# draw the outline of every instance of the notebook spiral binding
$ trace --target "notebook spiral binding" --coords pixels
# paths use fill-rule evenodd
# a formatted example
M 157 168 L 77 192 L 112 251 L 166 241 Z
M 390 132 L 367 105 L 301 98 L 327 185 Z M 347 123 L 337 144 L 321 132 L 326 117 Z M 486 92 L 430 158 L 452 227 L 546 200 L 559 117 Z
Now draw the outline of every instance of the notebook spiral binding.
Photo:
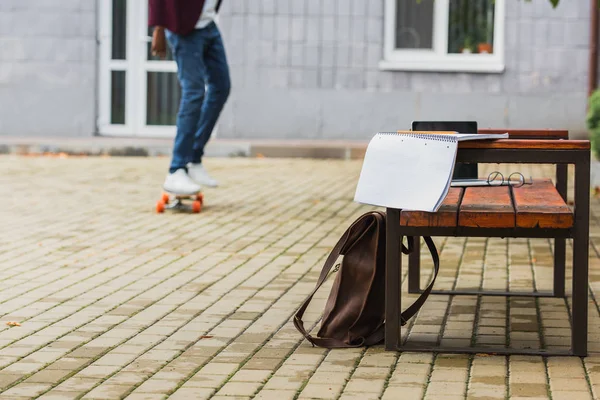
M 458 141 L 456 137 L 448 135 L 432 134 L 422 134 L 416 133 L 412 134 L 402 133 L 400 134 L 396 132 L 379 132 L 378 135 L 387 136 L 409 137 L 425 139 L 444 142 L 456 142 Z

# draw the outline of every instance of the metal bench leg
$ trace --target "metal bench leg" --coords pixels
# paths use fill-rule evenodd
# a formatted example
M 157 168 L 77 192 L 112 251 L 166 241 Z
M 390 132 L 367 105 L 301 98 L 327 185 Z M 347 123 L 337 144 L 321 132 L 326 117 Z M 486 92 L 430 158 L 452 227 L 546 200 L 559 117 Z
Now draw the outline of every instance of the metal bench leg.
M 386 271 L 385 304 L 385 350 L 397 350 L 400 339 L 400 322 L 399 324 L 401 301 L 401 287 L 400 283 L 401 271 L 400 239 L 399 230 L 400 212 L 396 209 L 387 208 L 386 221 Z
M 420 252 L 421 244 L 420 246 L 421 238 L 418 236 L 414 236 L 414 248 L 413 252 L 409 255 L 408 278 L 408 293 L 421 293 L 420 284 Z
M 565 297 L 565 277 L 566 245 L 566 240 L 562 238 L 556 238 L 554 244 L 554 280 L 553 295 L 556 297 Z M 556 164 L 556 187 L 558 192 L 566 203 L 567 203 L 568 164 Z
M 588 297 L 589 218 L 590 190 L 590 160 L 589 155 L 575 163 L 575 202 L 573 250 L 572 308 L 572 351 L 574 355 L 582 357 L 587 356 Z
M 565 282 L 566 248 L 566 240 L 563 238 L 556 238 L 554 241 L 554 267 L 553 290 L 553 297 L 565 297 Z

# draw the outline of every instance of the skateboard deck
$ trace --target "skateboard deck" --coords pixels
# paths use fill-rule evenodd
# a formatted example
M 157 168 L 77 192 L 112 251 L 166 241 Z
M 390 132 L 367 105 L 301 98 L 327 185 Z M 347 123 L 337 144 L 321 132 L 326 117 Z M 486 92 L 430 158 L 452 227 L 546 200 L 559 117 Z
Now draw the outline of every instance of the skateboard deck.
M 204 197 L 203 193 L 199 192 L 192 194 L 182 194 L 163 191 L 161 199 L 156 203 L 156 213 L 163 213 L 165 210 L 182 211 L 197 213 L 201 211 L 204 201 Z M 191 204 L 183 201 L 185 200 L 191 201 Z

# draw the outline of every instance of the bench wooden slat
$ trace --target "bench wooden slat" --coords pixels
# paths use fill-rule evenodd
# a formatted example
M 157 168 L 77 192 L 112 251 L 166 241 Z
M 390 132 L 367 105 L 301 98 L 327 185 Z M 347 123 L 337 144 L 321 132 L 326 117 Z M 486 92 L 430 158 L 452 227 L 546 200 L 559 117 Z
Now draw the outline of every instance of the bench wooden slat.
M 542 130 L 528 129 L 478 129 L 478 133 L 484 134 L 499 133 L 508 133 L 511 139 L 523 139 L 525 138 L 530 139 L 534 138 L 539 139 L 569 139 L 569 134 L 567 130 L 560 130 L 546 129 Z
M 495 149 L 524 149 L 547 150 L 590 150 L 590 141 L 586 140 L 554 140 L 520 139 L 499 139 L 497 140 L 471 140 L 459 142 L 459 148 Z
M 573 213 L 561 197 L 550 179 L 536 179 L 532 185 L 527 185 L 517 188 L 513 188 L 514 199 L 516 215 L 516 226 L 523 228 L 569 228 L 573 226 Z
M 404 211 L 401 213 L 400 224 L 402 226 L 421 227 L 456 227 L 457 221 L 457 216 L 458 208 L 464 188 L 451 187 L 447 195 L 438 211 L 434 213 L 418 211 Z
M 459 226 L 466 227 L 497 228 L 513 228 L 515 225 L 515 213 L 508 186 L 488 187 L 467 187 L 460 207 L 458 220 Z

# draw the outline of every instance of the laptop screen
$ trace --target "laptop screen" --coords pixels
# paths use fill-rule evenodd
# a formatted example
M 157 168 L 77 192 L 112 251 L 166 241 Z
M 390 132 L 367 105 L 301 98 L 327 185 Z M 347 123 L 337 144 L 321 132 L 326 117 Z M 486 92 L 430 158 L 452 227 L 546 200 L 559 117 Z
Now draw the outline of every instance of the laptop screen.
M 476 133 L 478 130 L 478 126 L 476 121 L 413 121 L 411 129 L 414 131 L 454 131 L 460 133 Z M 453 175 L 453 179 L 457 179 L 478 178 L 478 168 L 477 164 L 456 163 Z

